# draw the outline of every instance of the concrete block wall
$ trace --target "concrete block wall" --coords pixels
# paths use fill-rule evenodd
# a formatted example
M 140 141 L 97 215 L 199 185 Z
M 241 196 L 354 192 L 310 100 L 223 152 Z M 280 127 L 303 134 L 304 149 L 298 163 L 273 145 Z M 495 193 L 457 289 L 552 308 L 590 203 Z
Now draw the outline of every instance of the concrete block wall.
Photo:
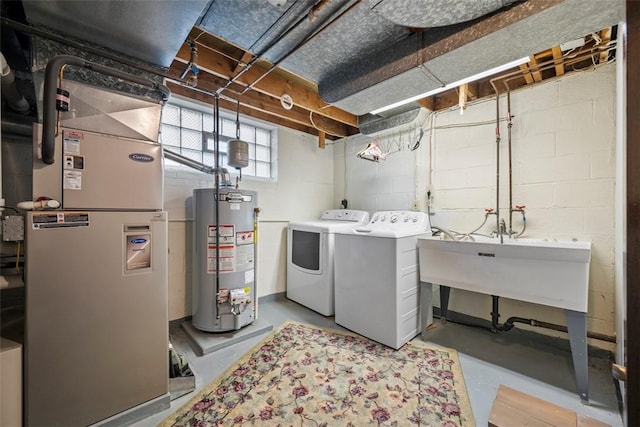
M 334 201 L 334 190 L 333 147 L 329 144 L 325 150 L 318 149 L 318 138 L 281 127 L 278 131 L 277 165 L 279 178 L 275 182 L 258 181 L 245 177 L 239 186 L 244 189 L 258 191 L 258 207 L 262 209 L 259 218 L 257 258 L 257 297 L 286 291 L 286 229 L 289 221 L 317 219 L 325 209 L 340 207 Z M 214 188 L 213 177 L 185 167 L 166 167 L 165 172 L 165 208 L 169 213 L 169 320 L 175 320 L 191 315 L 192 226 L 193 218 L 190 206 L 193 188 Z
M 383 160 L 375 162 L 358 158 L 356 154 L 374 140 L 373 136 L 359 135 L 355 137 L 344 139 L 336 144 L 335 155 L 335 194 L 337 203 L 346 198 L 349 203 L 348 207 L 352 209 L 364 210 L 372 214 L 377 211 L 390 210 L 410 210 L 415 197 L 416 167 L 417 151 L 412 151 L 407 147 L 417 139 L 417 130 L 420 122 L 395 129 L 390 132 L 381 132 L 377 135 L 381 146 L 389 148 L 392 152 Z
M 610 64 L 591 71 L 571 74 L 552 81 L 513 91 L 511 95 L 512 126 L 513 205 L 526 205 L 527 227 L 524 237 L 565 240 L 590 240 L 592 244 L 592 258 L 590 268 L 588 330 L 613 336 L 615 332 L 614 315 L 614 203 L 615 175 L 615 65 Z M 471 104 L 461 116 L 458 109 L 435 113 L 431 152 L 423 152 L 430 160 L 432 168 L 430 177 L 418 177 L 429 181 L 433 199 L 432 224 L 463 232 L 471 231 L 482 223 L 485 208 L 496 208 L 496 174 L 495 99 Z M 501 299 L 501 319 L 511 316 L 530 317 L 554 323 L 565 324 L 563 311 L 542 306 Z M 490 319 L 490 297 L 452 289 L 450 309 L 478 317 Z M 506 123 L 502 121 L 500 151 L 500 216 L 508 222 L 508 132 Z M 513 213 L 513 229 L 520 230 L 522 226 L 521 214 Z M 506 117 L 506 100 L 503 94 L 500 102 L 501 116 Z M 496 228 L 494 220 L 480 231 L 488 234 Z M 465 123 L 474 125 L 456 127 Z

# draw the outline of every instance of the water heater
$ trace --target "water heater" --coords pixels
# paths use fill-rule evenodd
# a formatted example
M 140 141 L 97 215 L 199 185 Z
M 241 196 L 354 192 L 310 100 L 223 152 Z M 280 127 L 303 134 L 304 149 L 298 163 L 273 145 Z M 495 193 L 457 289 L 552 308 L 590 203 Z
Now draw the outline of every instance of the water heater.
M 255 318 L 255 308 L 256 294 L 255 286 L 256 224 L 257 192 L 231 188 L 220 188 L 217 195 L 214 188 L 193 190 L 193 202 L 195 221 L 193 232 L 194 251 L 193 258 L 193 310 L 192 323 L 195 328 L 208 332 L 221 332 L 237 330 L 253 322 Z

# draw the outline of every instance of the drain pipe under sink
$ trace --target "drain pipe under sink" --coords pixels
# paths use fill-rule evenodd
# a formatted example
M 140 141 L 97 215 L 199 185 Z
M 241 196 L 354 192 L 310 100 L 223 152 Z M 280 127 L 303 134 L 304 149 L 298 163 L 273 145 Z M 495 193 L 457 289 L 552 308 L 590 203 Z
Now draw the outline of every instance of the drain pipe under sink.
M 491 332 L 506 332 L 510 330 L 515 326 L 514 323 L 521 323 L 536 327 L 548 329 L 566 333 L 568 333 L 568 328 L 565 326 L 537 320 L 518 317 L 511 317 L 502 325 L 499 324 L 499 297 L 492 295 L 492 310 L 491 314 L 492 320 Z M 593 332 L 587 331 L 587 337 L 607 342 L 616 343 L 616 337 L 614 336 Z

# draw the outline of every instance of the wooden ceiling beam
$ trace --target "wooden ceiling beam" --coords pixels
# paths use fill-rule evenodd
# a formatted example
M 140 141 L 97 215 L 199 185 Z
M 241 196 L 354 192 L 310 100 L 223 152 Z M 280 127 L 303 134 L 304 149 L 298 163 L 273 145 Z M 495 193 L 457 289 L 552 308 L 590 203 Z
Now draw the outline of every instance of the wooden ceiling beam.
M 307 126 L 290 121 L 279 119 L 269 114 L 264 113 L 241 104 L 240 109 L 241 114 L 265 121 L 274 124 L 282 126 L 309 134 L 319 136 L 319 131 L 311 126 Z M 173 93 L 208 104 L 213 105 L 213 96 L 172 82 L 167 82 L 167 85 Z M 220 108 L 232 111 L 237 110 L 237 104 L 233 101 L 221 98 L 220 101 Z M 337 139 L 331 135 L 326 135 L 326 139 Z
M 612 27 L 607 27 L 609 28 L 604 29 L 600 32 L 600 36 L 602 40 L 601 44 L 605 46 L 611 41 L 612 31 Z M 608 60 L 609 51 L 606 51 L 599 54 L 599 63 L 606 63 Z
M 564 68 L 564 64 L 562 60 L 562 52 L 560 46 L 555 46 L 552 48 L 552 52 L 555 65 L 555 70 L 556 76 L 560 76 L 564 74 L 565 70 Z
M 434 111 L 435 105 L 434 98 L 433 96 L 425 98 L 419 99 L 416 102 L 423 107 L 428 109 L 432 111 Z
M 534 82 L 538 82 L 542 81 L 542 75 L 540 71 L 535 71 L 538 67 L 537 68 L 538 63 L 537 59 L 535 55 L 531 55 L 533 56 L 530 56 L 529 68 L 531 71 L 531 77 L 532 75 Z
M 521 64 L 519 67 L 522 72 L 523 72 L 523 76 L 527 85 L 532 84 L 534 83 L 534 79 L 529 71 L 529 65 L 527 64 Z
M 314 127 L 309 111 L 295 106 L 288 111 L 281 105 L 279 101 L 267 95 L 257 92 L 251 91 L 240 96 L 226 95 L 227 98 L 239 100 L 241 104 L 246 106 L 254 110 L 258 110 L 275 118 L 281 119 L 280 123 L 286 125 L 287 122 L 292 122 L 309 127 Z M 321 129 L 327 133 L 340 137 L 345 137 L 357 133 L 357 129 L 331 119 L 323 119 Z M 198 79 L 198 87 L 209 93 L 214 93 L 220 85 L 221 78 L 199 72 Z M 181 64 L 174 62 L 166 74 L 178 80 L 180 72 L 177 66 Z M 232 107 L 232 112 L 236 109 Z
M 247 65 L 253 58 L 253 55 L 248 52 L 244 52 L 244 53 L 241 58 L 238 62 L 231 75 L 235 75 L 243 70 Z
M 295 83 L 292 78 L 288 78 L 280 73 L 272 72 L 262 79 L 253 87 L 253 91 L 260 92 L 279 100 L 282 95 L 286 93 L 291 96 L 295 105 L 318 114 L 346 124 L 353 127 L 357 127 L 357 116 L 332 106 L 321 99 L 317 92 Z M 232 64 L 229 59 L 211 50 L 199 49 L 198 54 L 198 66 L 202 72 L 207 72 L 226 79 L 230 79 L 237 64 Z M 264 75 L 264 69 L 258 66 L 254 66 L 249 69 L 236 80 L 238 84 L 245 87 L 250 85 Z M 190 56 L 190 48 L 184 43 L 176 57 L 177 62 L 188 63 Z

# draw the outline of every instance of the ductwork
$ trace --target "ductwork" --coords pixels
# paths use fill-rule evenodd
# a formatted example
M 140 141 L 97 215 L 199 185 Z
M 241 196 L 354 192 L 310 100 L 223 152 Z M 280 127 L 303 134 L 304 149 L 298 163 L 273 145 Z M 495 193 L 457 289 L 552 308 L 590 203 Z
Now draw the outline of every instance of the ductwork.
M 504 64 L 616 24 L 624 19 L 624 0 L 610 0 L 604 8 L 601 2 L 577 0 L 537 0 L 517 3 L 508 9 L 481 20 L 415 33 L 380 52 L 373 52 L 369 57 L 354 63 L 345 64 L 319 80 L 319 93 L 322 98 L 333 105 L 357 115 L 363 115 L 371 111 L 443 86 L 470 76 Z
M 26 113 L 30 111 L 30 106 L 26 99 L 18 90 L 15 83 L 15 77 L 3 54 L 0 53 L 1 84 L 1 91 L 2 95 L 6 100 L 10 108 L 19 113 Z
M 369 114 L 358 117 L 358 126 L 361 134 L 372 135 L 388 130 L 413 124 L 420 126 L 424 121 L 429 110 L 422 108 L 415 108 L 408 111 L 396 114 L 390 117 L 382 117 Z
M 472 20 L 489 14 L 519 0 L 483 0 L 463 1 L 441 0 L 369 0 L 368 3 L 372 10 L 386 19 L 398 25 L 414 28 L 432 28 L 452 25 Z
M 48 62 L 45 71 L 44 89 L 43 98 L 43 121 L 42 144 L 42 161 L 46 164 L 53 164 L 55 160 L 56 112 L 57 82 L 60 71 L 63 66 L 73 65 L 86 68 L 97 72 L 158 90 L 162 94 L 163 102 L 168 101 L 170 94 L 169 89 L 165 86 L 144 78 L 136 76 L 98 64 L 90 62 L 78 57 L 62 55 L 53 58 Z
M 209 0 L 169 1 L 141 0 L 131 1 L 78 1 L 56 0 L 29 0 L 22 2 L 27 20 L 31 25 L 44 27 L 124 54 L 151 64 L 155 64 L 165 68 L 170 66 L 185 39 L 211 1 Z

